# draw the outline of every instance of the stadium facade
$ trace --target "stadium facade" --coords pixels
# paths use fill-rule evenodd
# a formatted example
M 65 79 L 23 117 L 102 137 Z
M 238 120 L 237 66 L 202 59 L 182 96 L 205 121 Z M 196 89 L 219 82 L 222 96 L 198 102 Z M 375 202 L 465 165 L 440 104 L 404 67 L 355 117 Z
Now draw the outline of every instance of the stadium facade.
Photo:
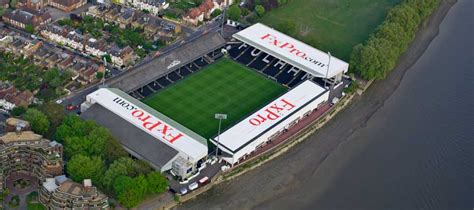
M 302 119 L 309 115 L 327 102 L 329 95 L 329 91 L 309 80 L 307 80 L 278 98 L 225 131 L 219 136 L 210 139 L 215 145 L 219 145 L 219 149 L 224 151 L 223 160 L 233 165 L 243 160 L 246 156 L 250 155 L 255 151 L 270 142 L 288 129 L 295 125 Z
M 161 172 L 170 170 L 181 178 L 189 177 L 202 167 L 208 155 L 213 152 L 208 149 L 207 140 L 165 115 L 139 101 L 156 93 L 203 69 L 227 53 L 229 58 L 288 88 L 288 91 L 268 104 L 262 104 L 260 109 L 245 116 L 239 121 L 227 128 L 218 136 L 208 139 L 221 150 L 222 159 L 231 165 L 238 164 L 292 127 L 319 108 L 327 105 L 335 96 L 334 92 L 342 92 L 343 76 L 348 70 L 347 63 L 262 24 L 257 23 L 233 35 L 228 43 L 217 33 L 211 32 L 168 53 L 153 59 L 152 61 L 107 82 L 108 88 L 102 88 L 86 96 L 86 102 L 81 105 L 81 117 L 92 120 L 109 129 L 131 155 L 148 162 Z M 325 87 L 327 81 L 331 85 Z
M 136 157 L 147 161 L 158 170 L 163 171 L 169 171 L 175 165 L 175 172 L 183 171 L 188 172 L 195 171 L 207 156 L 208 152 L 207 141 L 203 138 L 183 126 L 118 89 L 112 88 L 102 88 L 86 96 L 86 101 L 81 106 L 82 113 L 81 117 L 85 119 L 91 119 L 110 130 L 128 152 Z M 189 174 L 180 174 L 185 177 Z

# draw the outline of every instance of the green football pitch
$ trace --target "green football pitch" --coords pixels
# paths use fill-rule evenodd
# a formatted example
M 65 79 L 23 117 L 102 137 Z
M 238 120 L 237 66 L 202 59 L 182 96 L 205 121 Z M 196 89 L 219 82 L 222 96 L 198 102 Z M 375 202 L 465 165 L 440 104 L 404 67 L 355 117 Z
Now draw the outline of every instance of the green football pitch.
M 226 58 L 222 58 L 200 71 L 195 73 L 155 94 L 144 99 L 143 102 L 205 138 L 210 138 L 217 134 L 218 126 L 218 122 L 214 117 L 214 113 L 226 113 L 228 118 L 222 121 L 222 130 L 234 124 L 246 116 L 287 91 L 285 87 L 236 62 Z

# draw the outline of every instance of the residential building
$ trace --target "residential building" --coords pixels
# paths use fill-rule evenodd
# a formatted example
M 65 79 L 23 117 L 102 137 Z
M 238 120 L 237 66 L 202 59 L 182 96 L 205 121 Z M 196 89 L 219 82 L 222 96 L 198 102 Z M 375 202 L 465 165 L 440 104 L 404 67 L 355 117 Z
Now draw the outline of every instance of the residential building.
M 0 0 L 0 8 L 5 8 L 3 9 L 9 8 L 9 6 L 10 0 Z
M 133 52 L 134 52 L 132 48 L 128 46 L 122 49 L 116 46 L 112 46 L 112 47 L 107 50 L 107 51 L 111 58 L 112 63 L 116 66 L 120 66 L 119 67 L 127 65 L 131 63 L 132 62 Z
M 102 58 L 102 56 L 106 54 L 105 50 L 106 46 L 106 43 L 103 39 L 99 40 L 92 38 L 90 38 L 86 43 L 85 48 L 85 52 L 88 54 L 95 56 L 95 57 Z
M 6 120 L 7 131 L 9 127 L 15 127 L 15 132 L 8 132 L 1 136 L 0 137 L 0 162 L 2 167 L 0 167 L 0 191 L 4 191 L 4 185 L 8 176 L 13 173 L 25 173 L 37 177 L 40 182 L 46 180 L 46 178 L 55 176 L 63 173 L 63 159 L 62 161 L 63 150 L 62 145 L 56 142 L 44 138 L 40 135 L 27 130 L 30 126 L 24 121 L 14 119 Z
M 81 7 L 87 4 L 87 0 L 49 0 L 49 5 L 51 6 L 59 9 L 66 12 L 69 12 L 76 9 Z
M 17 4 L 16 5 L 17 8 L 28 8 L 36 10 L 39 10 L 43 8 L 47 4 L 47 0 L 18 0 Z
M 27 8 L 23 8 L 21 9 L 17 9 L 10 12 L 6 12 L 2 17 L 2 18 L 4 22 L 17 28 L 24 29 L 29 25 L 33 26 L 35 29 L 40 26 L 48 23 L 51 22 L 51 16 L 48 12 L 44 12 L 40 10 L 35 10 Z
M 83 184 L 76 183 L 64 176 L 56 176 L 58 177 L 46 179 L 41 186 L 39 193 L 39 201 L 50 209 L 109 209 L 108 197 L 92 185 L 92 181 L 88 179 L 83 180 Z
M 127 3 L 135 8 L 139 10 L 145 10 L 151 13 L 151 14 L 158 15 L 159 11 L 166 9 L 170 6 L 169 5 L 165 0 L 127 0 Z

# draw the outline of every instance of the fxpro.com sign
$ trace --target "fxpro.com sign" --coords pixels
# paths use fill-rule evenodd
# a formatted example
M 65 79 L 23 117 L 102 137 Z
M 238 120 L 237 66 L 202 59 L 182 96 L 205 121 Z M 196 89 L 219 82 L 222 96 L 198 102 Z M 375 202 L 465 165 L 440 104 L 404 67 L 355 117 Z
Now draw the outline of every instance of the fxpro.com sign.
M 185 153 L 192 158 L 197 158 L 194 160 L 198 160 L 207 155 L 207 146 L 202 144 L 171 125 L 164 120 L 146 111 L 143 107 L 147 106 L 139 102 L 133 103 L 128 99 L 118 95 L 106 88 L 102 88 L 88 95 L 88 101 L 95 103 L 98 103 L 130 123 L 156 138 L 157 139 L 177 150 Z

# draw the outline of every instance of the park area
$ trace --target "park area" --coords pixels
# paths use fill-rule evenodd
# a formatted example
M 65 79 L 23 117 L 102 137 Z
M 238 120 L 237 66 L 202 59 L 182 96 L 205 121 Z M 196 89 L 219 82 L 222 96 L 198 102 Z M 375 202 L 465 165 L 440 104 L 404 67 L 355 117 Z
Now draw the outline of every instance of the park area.
M 389 9 L 401 2 L 401 0 L 293 0 L 281 7 L 268 12 L 262 17 L 260 21 L 265 24 L 273 27 L 293 37 L 324 51 L 328 51 L 345 61 L 349 61 L 350 55 L 354 46 L 367 40 L 370 34 L 382 23 L 386 16 Z
M 214 113 L 226 113 L 229 117 L 222 122 L 222 129 L 229 127 L 246 116 L 274 99 L 284 93 L 287 89 L 279 84 L 248 68 L 227 58 L 224 58 L 217 61 L 206 68 L 163 90 L 143 100 L 143 102 L 205 138 L 209 138 L 216 134 L 218 129 L 218 122 L 214 117 Z

